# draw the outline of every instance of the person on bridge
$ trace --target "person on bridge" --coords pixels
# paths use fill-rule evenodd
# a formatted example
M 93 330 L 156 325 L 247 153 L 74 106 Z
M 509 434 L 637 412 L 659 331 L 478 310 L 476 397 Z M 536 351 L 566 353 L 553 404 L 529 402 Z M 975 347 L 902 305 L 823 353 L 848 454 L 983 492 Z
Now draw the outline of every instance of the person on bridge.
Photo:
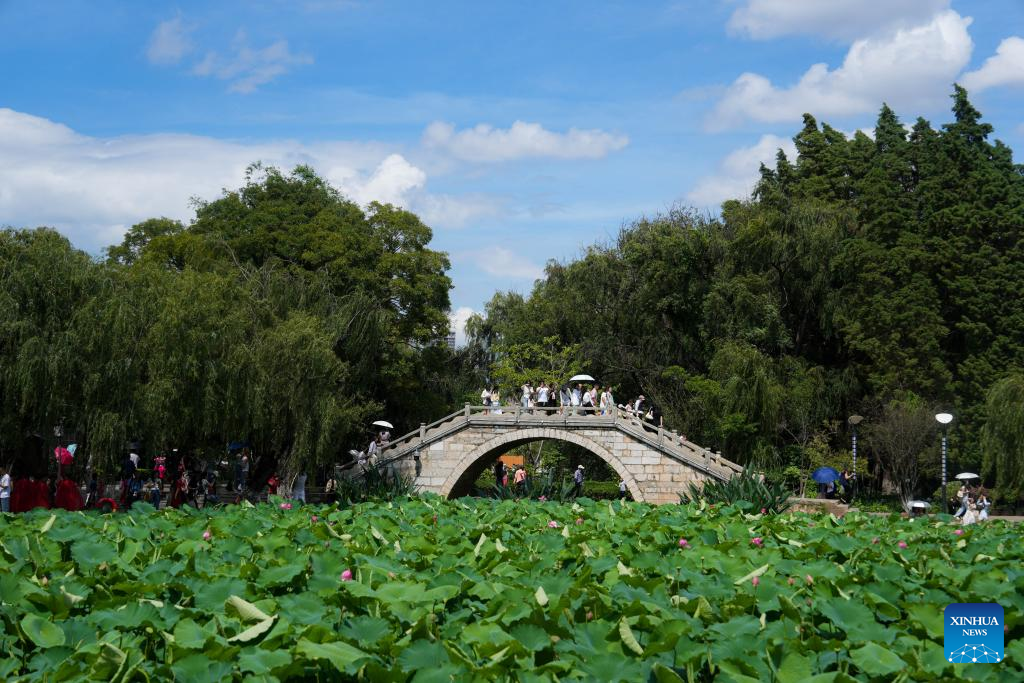
M 593 395 L 591 390 L 585 388 L 582 393 L 581 398 L 582 414 L 588 414 L 593 412 Z
M 483 414 L 485 415 L 489 414 L 489 408 L 491 404 L 491 393 L 486 386 L 482 391 L 480 396 L 481 400 L 481 404 L 484 408 Z
M 545 382 L 541 382 L 537 390 L 536 406 L 543 409 L 547 408 L 549 393 L 549 389 Z M 540 414 L 544 414 L 546 411 L 542 410 Z
M 582 494 L 584 478 L 584 466 L 579 464 L 573 476 L 574 482 L 574 497 L 580 497 Z
M 501 402 L 501 398 L 499 389 L 496 385 L 491 392 L 491 411 L 495 414 L 502 414 Z
M 582 384 L 577 384 L 575 388 L 572 390 L 570 398 L 571 414 L 574 414 L 578 412 L 578 408 L 581 404 L 582 396 Z
M 559 414 L 566 414 L 571 404 L 570 390 L 568 386 L 563 386 L 559 393 L 559 397 L 560 407 Z

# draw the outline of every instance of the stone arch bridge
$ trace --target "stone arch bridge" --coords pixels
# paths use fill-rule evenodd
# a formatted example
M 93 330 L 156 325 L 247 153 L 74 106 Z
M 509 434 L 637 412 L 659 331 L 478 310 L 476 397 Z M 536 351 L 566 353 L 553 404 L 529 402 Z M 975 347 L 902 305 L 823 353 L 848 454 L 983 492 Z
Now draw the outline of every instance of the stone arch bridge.
M 490 408 L 467 405 L 462 410 L 390 442 L 378 455 L 378 465 L 393 467 L 396 472 L 413 478 L 418 489 L 449 497 L 469 494 L 476 479 L 500 455 L 530 442 L 552 439 L 577 444 L 604 460 L 625 482 L 634 500 L 655 503 L 674 503 L 691 482 L 702 482 L 708 479 L 724 480 L 741 471 L 741 467 L 680 437 L 677 433 L 645 423 L 632 414 L 617 409 L 606 415 L 586 414 L 559 414 L 558 409 L 509 409 L 499 413 Z

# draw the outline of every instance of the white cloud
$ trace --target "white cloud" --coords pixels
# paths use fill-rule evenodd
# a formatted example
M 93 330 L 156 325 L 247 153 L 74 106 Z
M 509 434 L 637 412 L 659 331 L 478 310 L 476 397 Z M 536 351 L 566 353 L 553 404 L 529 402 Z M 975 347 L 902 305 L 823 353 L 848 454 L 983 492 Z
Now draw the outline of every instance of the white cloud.
M 1013 36 L 1003 40 L 998 47 L 995 54 L 987 59 L 980 69 L 962 75 L 961 83 L 969 90 L 978 91 L 1004 85 L 1024 86 L 1024 38 Z
M 852 44 L 841 66 L 831 71 L 825 63 L 814 64 L 794 86 L 778 88 L 768 79 L 756 73 L 744 73 L 732 84 L 707 121 L 708 128 L 718 130 L 737 125 L 746 120 L 765 122 L 798 122 L 805 111 L 820 116 L 840 116 L 875 111 L 884 100 L 896 108 L 928 106 L 942 101 L 956 77 L 969 61 L 973 44 L 967 29 L 972 20 L 950 10 L 938 14 L 925 24 L 859 40 Z
M 193 46 L 189 35 L 194 27 L 185 23 L 182 17 L 178 17 L 161 22 L 152 33 L 147 50 L 147 58 L 151 63 L 165 65 L 177 64 L 192 50 Z
M 471 264 L 490 275 L 505 278 L 532 280 L 540 279 L 544 273 L 544 269 L 524 257 L 506 248 L 498 246 L 490 246 L 465 253 L 459 255 L 459 260 Z
M 91 251 L 120 241 L 126 227 L 151 216 L 166 216 L 187 221 L 192 216 L 189 201 L 192 196 L 214 199 L 223 187 L 237 187 L 242 181 L 246 167 L 256 160 L 288 170 L 298 164 L 311 164 L 346 195 L 363 204 L 378 199 L 419 211 L 421 206 L 434 210 L 434 219 L 472 215 L 480 199 L 471 195 L 463 208 L 459 197 L 435 196 L 426 191 L 426 173 L 378 144 L 330 141 L 308 145 L 292 141 L 248 143 L 192 135 L 160 134 L 100 138 L 82 135 L 63 125 L 35 116 L 0 108 L 0 215 L 4 224 L 29 227 L 48 225 L 60 229 L 78 245 Z
M 800 34 L 850 40 L 888 29 L 909 27 L 925 22 L 950 5 L 950 0 L 888 0 L 884 2 L 866 3 L 862 0 L 745 0 L 742 6 L 733 11 L 727 26 L 731 32 L 743 34 L 755 39 L 771 39 L 786 35 Z
M 467 340 L 467 336 L 465 328 L 466 323 L 470 317 L 477 312 L 472 308 L 463 306 L 458 308 L 449 314 L 449 318 L 452 330 L 455 333 L 456 347 L 461 347 L 465 346 Z
M 498 214 L 506 204 L 502 199 L 491 196 L 476 194 L 455 197 L 451 195 L 430 193 L 417 196 L 413 204 L 414 209 L 428 225 L 434 225 L 449 228 L 461 228 L 481 218 Z
M 599 130 L 585 130 L 570 128 L 565 134 L 546 130 L 540 124 L 515 121 L 509 129 L 495 128 L 487 124 L 479 124 L 474 127 L 457 132 L 452 124 L 439 121 L 430 124 L 424 132 L 423 143 L 426 147 L 443 150 L 460 159 L 473 162 L 497 162 L 528 158 L 547 157 L 565 159 L 591 159 L 602 158 L 611 152 L 624 148 L 629 142 L 628 137 L 615 135 Z
M 279 40 L 261 49 L 250 48 L 245 32 L 240 30 L 235 37 L 230 54 L 225 56 L 215 51 L 208 51 L 202 61 L 193 67 L 193 73 L 200 76 L 212 76 L 222 80 L 230 81 L 229 92 L 250 93 L 259 87 L 286 73 L 293 67 L 313 63 L 312 56 L 305 54 L 295 54 L 291 52 L 287 40 Z
M 700 181 L 687 195 L 687 199 L 696 206 L 705 207 L 717 206 L 727 199 L 743 199 L 749 196 L 759 177 L 759 167 L 762 162 L 773 169 L 777 152 L 781 147 L 791 162 L 796 158 L 795 146 L 791 139 L 772 135 L 763 135 L 755 145 L 734 150 L 721 161 L 715 174 Z

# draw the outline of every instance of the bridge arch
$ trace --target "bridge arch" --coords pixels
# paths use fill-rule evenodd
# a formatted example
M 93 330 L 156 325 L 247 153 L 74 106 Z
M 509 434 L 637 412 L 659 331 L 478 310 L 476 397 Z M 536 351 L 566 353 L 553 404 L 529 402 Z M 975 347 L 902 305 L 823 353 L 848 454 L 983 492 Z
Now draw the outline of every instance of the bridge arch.
M 500 434 L 475 447 L 458 462 L 441 487 L 440 494 L 445 497 L 450 498 L 469 493 L 469 488 L 488 464 L 501 453 L 515 447 L 540 440 L 557 440 L 575 444 L 589 451 L 607 463 L 625 483 L 635 501 L 645 502 L 645 497 L 635 478 L 621 461 L 608 448 L 580 433 L 559 428 L 535 428 L 537 429 L 513 430 Z

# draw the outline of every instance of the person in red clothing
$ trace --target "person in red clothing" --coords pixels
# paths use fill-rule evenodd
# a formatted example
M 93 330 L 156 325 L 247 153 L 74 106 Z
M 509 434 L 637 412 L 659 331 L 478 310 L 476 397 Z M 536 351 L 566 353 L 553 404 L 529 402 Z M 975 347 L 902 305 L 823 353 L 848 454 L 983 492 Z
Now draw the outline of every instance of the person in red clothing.
M 269 479 L 267 483 L 268 485 L 268 495 L 276 495 L 280 481 L 276 472 Z
M 187 494 L 188 482 L 186 473 L 182 470 L 179 474 L 173 485 L 173 491 L 169 502 L 172 507 L 179 508 L 184 504 Z

